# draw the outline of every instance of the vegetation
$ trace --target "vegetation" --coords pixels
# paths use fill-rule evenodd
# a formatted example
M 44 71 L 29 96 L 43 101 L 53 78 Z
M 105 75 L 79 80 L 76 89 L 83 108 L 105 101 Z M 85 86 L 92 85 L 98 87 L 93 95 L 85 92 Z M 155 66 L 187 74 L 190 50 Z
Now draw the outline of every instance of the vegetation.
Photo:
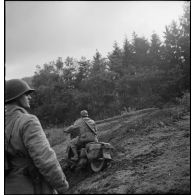
M 36 89 L 36 93 L 33 95 L 32 110 L 39 118 L 44 127 L 64 125 L 68 125 L 78 117 L 81 109 L 87 109 L 94 120 L 100 120 L 117 115 L 121 114 L 121 112 L 129 109 L 134 110 L 152 107 L 160 107 L 168 102 L 177 102 L 178 98 L 182 100 L 184 105 L 187 95 L 182 99 L 184 92 L 189 95 L 190 89 L 190 68 L 191 63 L 190 58 L 190 2 L 184 3 L 184 13 L 178 22 L 174 21 L 169 25 L 165 27 L 164 38 L 162 42 L 157 34 L 153 33 L 149 41 L 144 37 L 140 37 L 134 32 L 131 39 L 126 38 L 121 49 L 116 41 L 113 45 L 113 50 L 105 57 L 97 50 L 91 61 L 83 57 L 79 60 L 69 57 L 63 61 L 61 56 L 56 60 L 37 67 L 36 71 L 32 79 L 27 81 Z

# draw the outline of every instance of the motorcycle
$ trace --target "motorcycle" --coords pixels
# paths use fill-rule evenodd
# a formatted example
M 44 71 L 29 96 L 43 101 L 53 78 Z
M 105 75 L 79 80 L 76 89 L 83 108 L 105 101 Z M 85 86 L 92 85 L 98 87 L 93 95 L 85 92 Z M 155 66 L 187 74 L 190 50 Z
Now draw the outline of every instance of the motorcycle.
M 71 160 L 72 156 L 73 158 L 73 153 L 71 147 L 69 146 L 67 147 L 66 152 L 66 168 L 64 169 L 72 170 L 70 171 L 77 170 L 88 167 L 94 172 L 98 172 L 102 170 L 108 166 L 112 160 L 112 156 L 111 155 L 114 148 L 110 143 L 100 142 L 89 142 L 82 147 L 77 150 L 79 157 L 78 161 Z

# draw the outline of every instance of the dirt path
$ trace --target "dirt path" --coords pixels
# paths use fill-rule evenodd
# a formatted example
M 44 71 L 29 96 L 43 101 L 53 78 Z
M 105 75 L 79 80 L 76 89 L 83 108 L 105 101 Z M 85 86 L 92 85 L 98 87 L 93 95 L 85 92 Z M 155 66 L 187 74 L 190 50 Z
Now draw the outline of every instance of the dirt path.
M 67 172 L 67 177 L 70 183 L 70 189 L 67 193 L 74 194 L 80 194 L 89 193 L 97 194 L 104 193 L 102 194 L 116 193 L 120 194 L 155 193 L 173 193 L 177 194 L 190 193 L 190 117 L 189 113 L 183 113 L 179 110 L 174 108 L 159 110 L 153 110 L 146 112 L 137 114 L 127 117 L 121 118 L 105 123 L 99 124 L 99 128 L 101 128 L 99 137 L 100 141 L 110 142 L 115 147 L 114 160 L 111 165 L 111 166 L 99 173 L 83 172 L 68 174 Z M 62 149 L 67 143 L 63 143 L 55 148 L 53 148 L 57 151 L 59 159 L 62 157 Z M 58 151 L 61 147 L 61 152 Z M 63 166 L 63 161 L 60 162 Z

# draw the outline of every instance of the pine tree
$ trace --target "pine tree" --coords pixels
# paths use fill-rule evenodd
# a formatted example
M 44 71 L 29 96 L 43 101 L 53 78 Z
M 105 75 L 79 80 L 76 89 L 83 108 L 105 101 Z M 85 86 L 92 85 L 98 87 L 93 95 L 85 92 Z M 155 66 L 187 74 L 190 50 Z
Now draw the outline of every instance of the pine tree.
M 135 66 L 136 67 L 136 71 L 140 72 L 144 70 L 144 68 L 146 68 L 149 64 L 149 55 L 148 57 L 149 49 L 149 42 L 143 37 L 138 37 L 137 34 L 133 33 L 133 36 L 132 43 L 134 56 L 133 54 L 133 62 L 132 62 Z
M 113 51 L 112 52 L 108 54 L 109 64 L 109 66 L 110 70 L 114 72 L 115 74 L 116 72 L 116 76 L 115 79 L 117 79 L 123 75 L 122 57 L 122 52 L 120 48 L 119 47 L 117 42 L 114 42 L 113 49 Z
M 135 73 L 135 67 L 133 63 L 134 52 L 134 48 L 133 47 L 127 38 L 125 38 L 123 46 L 122 57 L 122 65 L 124 74 L 128 74 L 127 73 L 131 75 L 134 75 Z
M 153 33 L 151 36 L 151 41 L 149 51 L 150 65 L 151 63 L 151 70 L 155 70 L 160 68 L 159 67 L 161 63 L 161 44 L 162 44 L 159 37 L 156 33 Z
M 190 41 L 191 35 L 190 14 L 190 2 L 185 2 L 184 5 L 184 13 L 182 17 L 180 19 L 181 31 L 181 37 L 179 41 L 179 44 L 181 48 L 181 52 L 182 68 L 184 76 L 184 84 L 186 89 L 189 90 L 190 90 L 191 74 L 191 51 L 190 47 L 191 43 Z
M 106 59 L 102 57 L 102 56 L 98 50 L 96 50 L 96 52 L 94 56 L 93 57 L 91 72 L 90 76 L 94 76 L 98 74 L 100 74 L 106 70 L 107 68 L 107 66 Z

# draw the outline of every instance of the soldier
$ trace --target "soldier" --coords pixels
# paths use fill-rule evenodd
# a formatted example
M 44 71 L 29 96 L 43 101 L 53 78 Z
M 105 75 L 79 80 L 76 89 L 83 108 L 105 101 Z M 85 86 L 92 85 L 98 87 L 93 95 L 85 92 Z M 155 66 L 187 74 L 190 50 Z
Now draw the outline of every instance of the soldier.
M 82 110 L 80 113 L 81 116 L 82 117 L 75 121 L 74 125 L 72 125 L 66 129 L 65 128 L 64 132 L 73 134 L 74 137 L 71 137 L 70 145 L 74 155 L 71 159 L 77 161 L 78 159 L 78 157 L 77 148 L 89 142 L 98 142 L 97 133 L 97 128 L 94 120 L 93 120 L 88 117 L 88 113 L 87 110 Z
M 51 147 L 48 141 L 40 123 L 38 119 L 35 115 L 29 114 L 27 110 L 30 108 L 30 100 L 31 98 L 30 93 L 34 91 L 34 89 L 31 89 L 28 84 L 24 81 L 20 79 L 13 79 L 6 81 L 6 95 L 5 102 L 6 106 L 5 121 L 5 146 L 6 162 L 8 158 L 9 169 L 8 175 L 6 171 L 5 182 L 5 194 L 51 194 L 58 193 L 65 194 L 69 186 L 65 176 L 54 151 Z

